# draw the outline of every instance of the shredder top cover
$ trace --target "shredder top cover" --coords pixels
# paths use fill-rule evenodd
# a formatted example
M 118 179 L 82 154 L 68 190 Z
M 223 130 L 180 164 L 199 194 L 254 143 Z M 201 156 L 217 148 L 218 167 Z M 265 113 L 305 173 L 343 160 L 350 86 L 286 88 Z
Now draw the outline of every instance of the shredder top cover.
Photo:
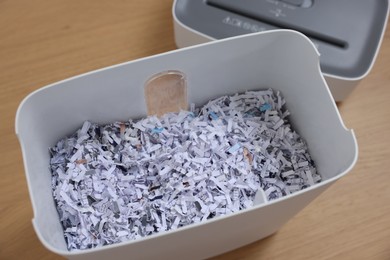
M 384 29 L 388 11 L 388 0 L 260 0 L 177 0 L 174 10 L 177 19 L 185 25 L 199 32 L 216 39 L 260 31 L 284 28 L 296 30 L 302 32 L 312 40 L 321 54 L 320 62 L 322 71 L 326 73 L 349 78 L 361 77 L 368 71 L 374 59 Z

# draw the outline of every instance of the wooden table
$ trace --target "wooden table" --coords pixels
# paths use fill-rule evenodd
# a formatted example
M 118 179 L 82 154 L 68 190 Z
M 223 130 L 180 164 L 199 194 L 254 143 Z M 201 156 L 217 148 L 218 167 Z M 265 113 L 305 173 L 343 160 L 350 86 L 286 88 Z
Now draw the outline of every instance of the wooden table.
M 0 153 L 1 162 L 0 201 L 0 259 L 61 259 L 45 249 L 37 239 L 32 226 L 32 210 L 25 178 L 20 147 L 14 132 L 14 120 L 17 107 L 23 98 L 31 92 L 45 85 L 85 72 L 115 64 L 175 49 L 171 16 L 172 0 L 111 1 L 3 0 L 0 4 Z M 353 171 L 334 185 L 271 237 L 215 258 L 222 259 L 390 259 L 390 59 L 390 28 L 389 26 L 373 70 L 347 99 L 338 106 L 347 126 L 354 129 L 359 143 L 359 160 Z

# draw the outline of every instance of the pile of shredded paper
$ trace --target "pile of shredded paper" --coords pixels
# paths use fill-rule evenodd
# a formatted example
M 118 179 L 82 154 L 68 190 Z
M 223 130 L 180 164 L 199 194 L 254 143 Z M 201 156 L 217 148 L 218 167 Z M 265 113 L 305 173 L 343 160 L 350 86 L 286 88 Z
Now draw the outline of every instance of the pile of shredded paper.
M 140 120 L 101 125 L 87 122 L 71 137 L 60 140 L 51 150 L 52 187 L 55 201 L 69 250 L 91 248 L 139 238 L 177 228 L 252 207 L 254 197 L 259 189 L 263 189 L 268 199 L 273 200 L 313 185 L 322 181 L 308 153 L 306 144 L 298 134 L 292 130 L 287 118 L 289 113 L 285 108 L 285 100 L 271 89 L 221 97 L 211 101 L 200 109 L 191 106 L 191 110 L 167 114 L 159 118 L 152 116 Z

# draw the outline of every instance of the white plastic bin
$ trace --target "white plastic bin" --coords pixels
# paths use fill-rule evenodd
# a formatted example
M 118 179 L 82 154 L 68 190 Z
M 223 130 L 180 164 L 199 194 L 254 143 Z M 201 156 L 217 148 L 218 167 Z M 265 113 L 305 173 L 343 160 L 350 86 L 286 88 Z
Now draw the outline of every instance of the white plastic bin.
M 16 132 L 19 138 L 22 150 L 27 180 L 34 212 L 33 225 L 37 234 L 43 245 L 51 251 L 71 259 L 197 259 L 209 257 L 237 248 L 272 234 L 334 182 L 351 170 L 357 159 L 357 144 L 353 132 L 345 128 L 334 101 L 319 68 L 319 55 L 310 40 L 301 34 L 293 31 L 281 30 L 236 37 L 187 48 L 109 67 L 88 73 L 47 86 L 32 93 L 23 100 L 19 107 L 16 117 Z M 142 117 L 146 115 L 146 106 L 144 96 L 144 83 L 152 75 L 165 70 L 180 70 L 188 76 L 188 101 L 200 106 L 210 99 L 223 95 L 269 87 L 281 91 L 286 100 L 293 126 L 307 142 L 312 156 L 323 179 L 321 183 L 288 196 L 230 215 L 213 219 L 200 224 L 194 224 L 172 231 L 114 245 L 80 251 L 68 252 L 52 194 L 48 147 L 52 146 L 60 139 L 74 132 L 86 120 L 103 123 Z

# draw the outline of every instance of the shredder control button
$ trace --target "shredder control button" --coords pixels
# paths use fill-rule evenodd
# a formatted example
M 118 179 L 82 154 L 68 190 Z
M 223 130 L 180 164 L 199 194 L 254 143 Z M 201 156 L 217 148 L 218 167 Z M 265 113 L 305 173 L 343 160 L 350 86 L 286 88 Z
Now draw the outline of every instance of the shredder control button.
M 300 4 L 302 4 L 304 0 L 282 0 L 282 1 L 293 5 L 300 6 L 302 5 Z
M 313 0 L 280 0 L 283 2 L 296 6 L 305 8 L 309 7 L 313 4 Z

